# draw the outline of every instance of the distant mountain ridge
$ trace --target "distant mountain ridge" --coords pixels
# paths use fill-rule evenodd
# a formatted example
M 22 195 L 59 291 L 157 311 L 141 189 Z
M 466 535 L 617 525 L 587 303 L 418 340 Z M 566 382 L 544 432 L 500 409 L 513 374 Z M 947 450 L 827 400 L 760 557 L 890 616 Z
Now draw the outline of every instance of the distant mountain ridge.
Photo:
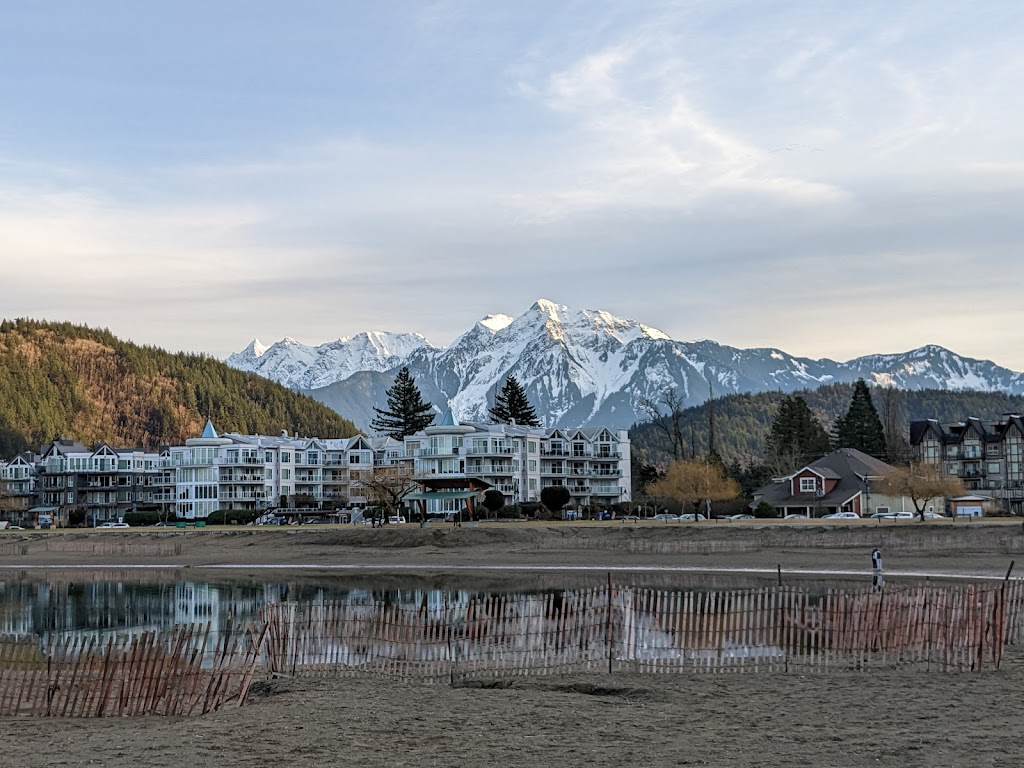
M 123 341 L 108 332 L 65 323 L 52 323 L 24 320 L 0 321 L 0 459 L 28 449 L 38 450 L 43 443 L 62 437 L 77 440 L 92 447 L 103 441 L 117 448 L 144 448 L 152 451 L 162 445 L 178 445 L 201 434 L 207 418 L 212 418 L 219 430 L 275 435 L 286 429 L 300 434 L 339 437 L 355 434 L 355 426 L 335 412 L 272 381 L 237 371 L 210 356 L 168 352 Z
M 907 389 L 982 390 L 1024 394 L 1024 375 L 987 361 L 964 357 L 932 344 L 900 354 L 871 355 L 844 362 L 795 357 L 775 348 L 739 349 L 708 340 L 689 342 L 675 340 L 656 328 L 600 310 L 578 309 L 541 299 L 520 316 L 489 315 L 444 349 L 432 345 L 421 335 L 372 332 L 310 348 L 287 339 L 265 348 L 257 342 L 228 358 L 228 365 L 270 378 L 333 407 L 365 430 L 371 421 L 374 406 L 380 407 L 396 370 L 407 365 L 425 396 L 441 410 L 450 407 L 461 420 L 485 420 L 495 392 L 509 375 L 517 376 L 546 426 L 628 426 L 647 418 L 640 403 L 672 386 L 687 406 L 699 405 L 714 395 L 775 391 L 789 392 L 864 378 L 870 383 Z

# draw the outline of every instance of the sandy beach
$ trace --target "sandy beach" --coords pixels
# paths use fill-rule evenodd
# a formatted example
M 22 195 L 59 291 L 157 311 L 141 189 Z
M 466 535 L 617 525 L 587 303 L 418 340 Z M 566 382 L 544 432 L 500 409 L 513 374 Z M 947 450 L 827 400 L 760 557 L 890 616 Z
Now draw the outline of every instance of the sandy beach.
M 1024 742 L 1016 734 L 1023 711 L 1024 659 L 1019 648 L 1009 648 L 1001 670 L 953 674 L 890 669 L 822 674 L 631 674 L 522 677 L 456 686 L 415 684 L 372 678 L 280 678 L 258 684 L 248 704 L 201 717 L 74 720 L 20 718 L 0 721 L 6 739 L 2 764 L 30 768 L 57 766 L 263 766 L 281 763 L 297 766 L 545 766 L 880 766 L 1015 766 L 1024 761 Z M 869 577 L 871 548 L 881 547 L 889 570 L 1001 579 L 1011 561 L 1024 555 L 1024 538 L 1018 525 L 800 526 L 543 526 L 458 528 L 333 529 L 64 532 L 0 536 L 0 572 L 11 578 L 80 578 L 88 568 L 114 567 L 101 573 L 133 573 L 132 565 L 169 578 L 258 579 L 281 575 L 302 581 L 344 577 L 383 585 L 412 579 L 495 588 L 512 584 L 540 586 L 597 581 L 607 577 L 598 569 L 615 568 L 616 578 L 661 583 L 751 584 L 774 580 L 776 564 L 783 564 L 788 578 L 849 569 L 855 582 Z M 703 573 L 679 572 L 676 568 L 708 569 Z M 515 571 L 488 570 L 496 566 L 523 568 Z
M 849 673 L 803 676 L 781 674 L 629 675 L 520 678 L 504 682 L 510 687 L 488 688 L 414 685 L 369 679 L 283 679 L 261 686 L 245 708 L 230 707 L 203 717 L 82 720 L 25 719 L 0 721 L 5 736 L 4 765 L 38 768 L 57 766 L 236 768 L 277 765 L 308 766 L 679 766 L 904 766 L 986 766 L 1009 768 L 1024 762 L 1024 742 L 1019 737 L 1024 663 L 1011 658 L 1001 671 L 958 675 L 891 672 Z

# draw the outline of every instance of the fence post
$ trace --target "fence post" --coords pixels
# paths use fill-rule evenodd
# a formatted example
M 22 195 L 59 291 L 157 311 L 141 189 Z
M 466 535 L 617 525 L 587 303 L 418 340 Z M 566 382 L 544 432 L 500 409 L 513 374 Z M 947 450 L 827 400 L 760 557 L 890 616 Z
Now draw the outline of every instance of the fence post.
M 613 642 L 612 629 L 612 602 L 613 598 L 611 572 L 607 572 L 607 596 L 606 619 L 606 634 L 608 650 L 608 673 L 612 674 L 613 668 L 613 650 L 612 646 Z

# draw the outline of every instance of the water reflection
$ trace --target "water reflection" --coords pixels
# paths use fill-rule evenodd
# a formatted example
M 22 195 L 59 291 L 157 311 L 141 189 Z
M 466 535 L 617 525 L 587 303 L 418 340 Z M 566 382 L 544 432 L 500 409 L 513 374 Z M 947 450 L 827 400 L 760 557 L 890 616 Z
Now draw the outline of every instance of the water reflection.
M 159 630 L 190 623 L 209 623 L 215 633 L 230 620 L 237 626 L 258 618 L 264 607 L 294 601 L 300 608 L 337 602 L 366 608 L 382 605 L 435 613 L 466 605 L 473 599 L 496 594 L 552 595 L 558 601 L 565 592 L 602 586 L 608 578 L 602 574 L 524 576 L 516 578 L 485 576 L 370 576 L 320 579 L 310 576 L 238 580 L 185 580 L 180 571 L 141 577 L 138 573 L 55 572 L 44 577 L 15 574 L 0 578 L 0 635 L 24 636 L 90 632 L 99 633 Z M 716 574 L 674 576 L 616 574 L 615 583 L 639 587 L 715 591 L 768 586 L 766 578 Z M 864 586 L 848 580 L 841 582 L 803 581 L 800 586 L 813 593 L 840 585 Z

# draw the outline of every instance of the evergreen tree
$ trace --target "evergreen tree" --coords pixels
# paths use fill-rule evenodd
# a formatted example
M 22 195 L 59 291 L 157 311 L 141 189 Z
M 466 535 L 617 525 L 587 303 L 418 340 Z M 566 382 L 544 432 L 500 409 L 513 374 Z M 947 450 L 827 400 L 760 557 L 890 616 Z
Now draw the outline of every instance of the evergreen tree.
M 780 474 L 795 470 L 828 453 L 830 449 L 829 436 L 801 396 L 783 398 L 769 432 L 766 449 L 767 458 L 773 472 Z
M 533 407 L 530 403 L 523 388 L 514 376 L 509 376 L 506 381 L 501 391 L 496 394 L 494 407 L 488 410 L 493 423 L 515 424 L 522 426 L 538 427 L 542 426 Z
M 421 393 L 407 367 L 403 367 L 397 375 L 393 385 L 387 392 L 388 410 L 374 409 L 376 415 L 371 424 L 371 428 L 381 434 L 400 440 L 425 428 L 433 422 L 434 416 L 431 405 L 423 401 Z
M 837 420 L 835 428 L 835 443 L 837 447 L 853 448 L 873 456 L 884 459 L 887 455 L 885 433 L 880 419 L 872 400 L 870 391 L 863 379 L 859 379 L 855 384 L 849 408 L 844 416 Z

